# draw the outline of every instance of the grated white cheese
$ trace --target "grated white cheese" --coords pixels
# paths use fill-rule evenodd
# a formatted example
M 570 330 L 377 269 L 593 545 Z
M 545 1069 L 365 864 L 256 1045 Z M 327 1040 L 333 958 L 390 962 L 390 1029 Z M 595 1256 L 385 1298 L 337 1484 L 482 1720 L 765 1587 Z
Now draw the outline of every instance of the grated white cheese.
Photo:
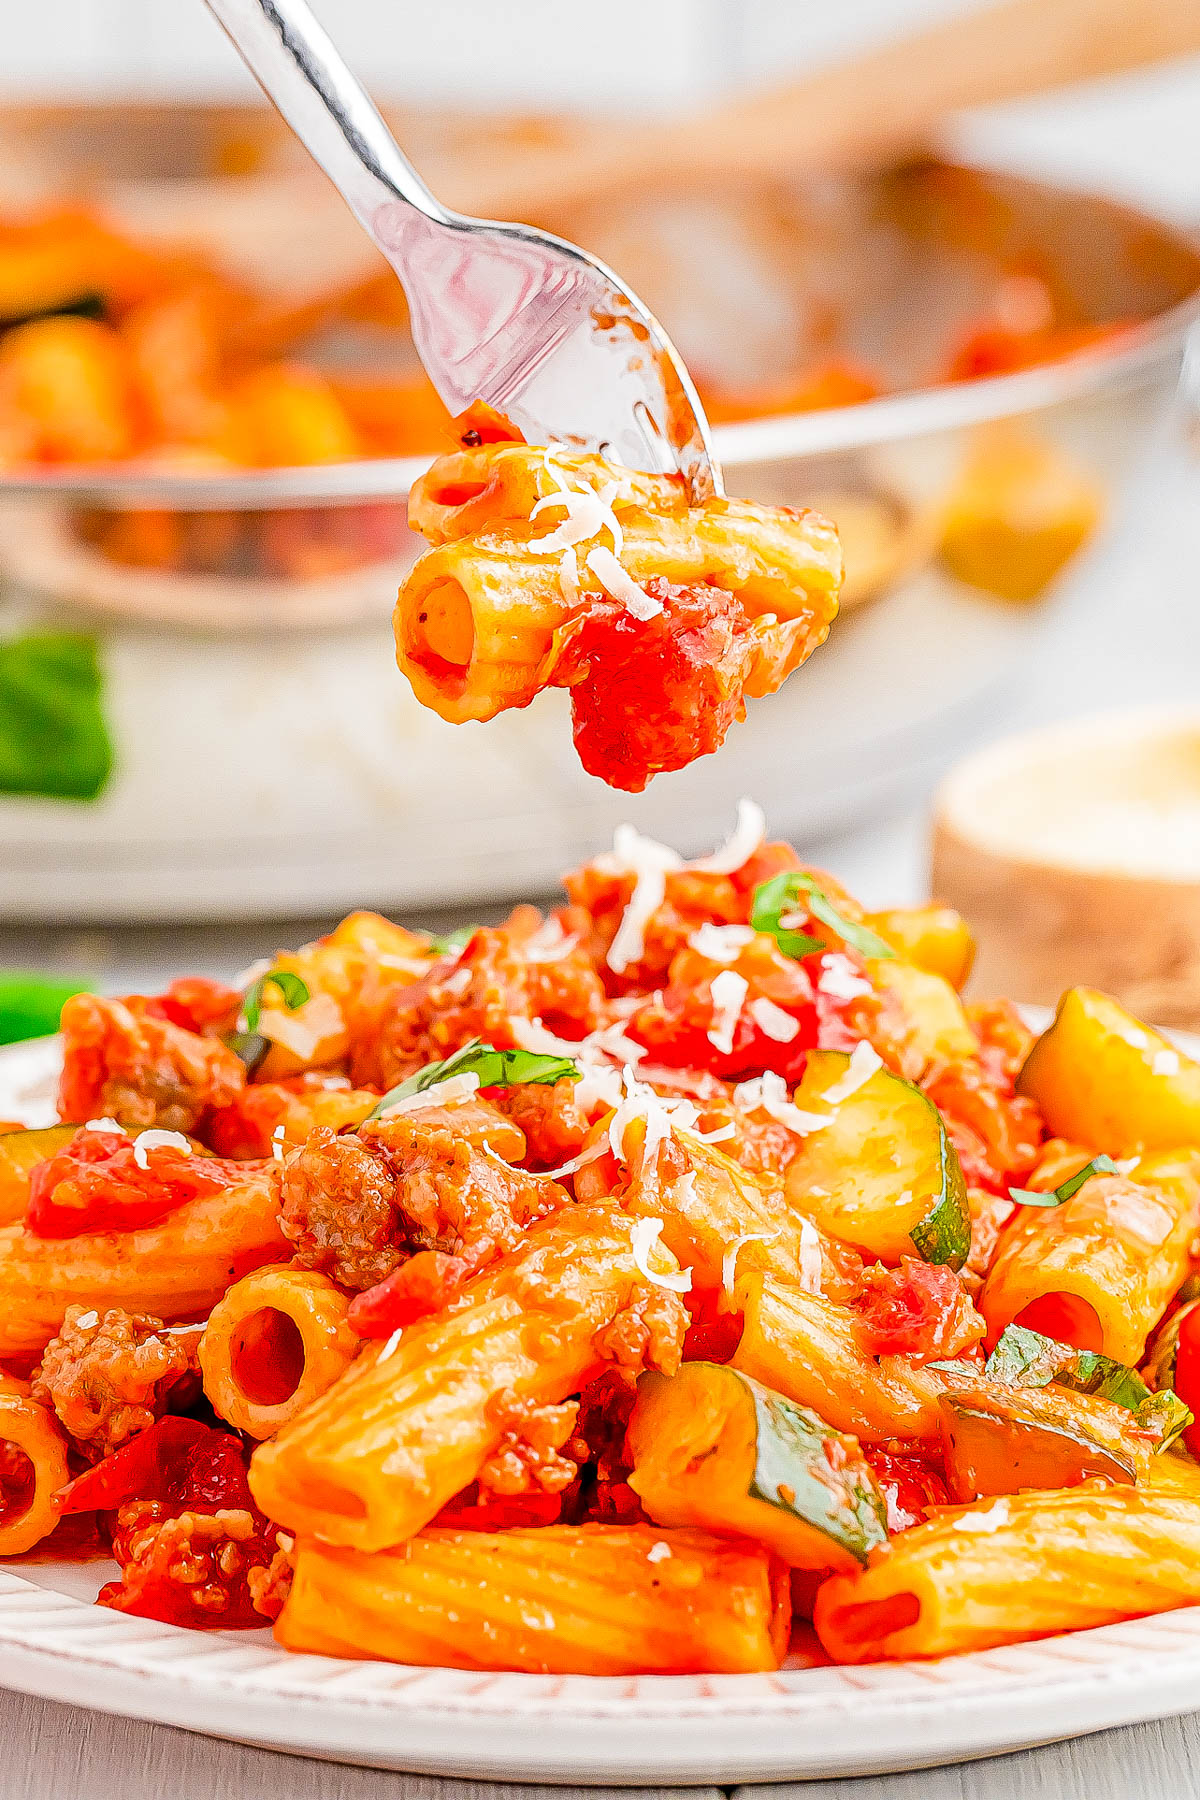
M 602 874 L 634 874 L 635 886 L 606 959 L 609 967 L 616 973 L 622 973 L 643 956 L 645 927 L 665 897 L 665 875 L 685 866 L 677 853 L 657 841 L 640 835 L 632 825 L 622 823 L 614 833 L 613 850 L 597 858 L 595 866 Z
M 851 1055 L 847 1070 L 840 1080 L 827 1089 L 822 1097 L 828 1104 L 837 1105 L 857 1092 L 884 1065 L 881 1058 L 867 1040 L 858 1043 Z
M 92 1310 L 80 1315 L 74 1323 L 78 1328 L 89 1330 L 95 1328 L 99 1323 L 98 1311 Z
M 152 1129 L 140 1132 L 134 1140 L 134 1159 L 137 1166 L 143 1171 L 147 1171 L 149 1166 L 147 1158 L 149 1150 L 161 1147 L 173 1147 L 190 1156 L 192 1148 L 187 1138 L 181 1133 L 166 1130 Z
M 767 1232 L 760 1231 L 742 1234 L 730 1244 L 723 1255 L 722 1264 L 722 1288 L 724 1292 L 732 1294 L 735 1283 L 737 1258 L 742 1248 L 747 1244 L 753 1242 L 770 1242 L 779 1236 L 778 1230 Z
M 820 973 L 816 984 L 819 991 L 833 998 L 847 1001 L 872 992 L 871 984 L 857 973 L 848 959 L 836 953 L 830 953 L 821 958 Z
M 664 1541 L 660 1540 L 655 1542 L 647 1553 L 647 1561 L 654 1564 L 672 1557 L 671 1547 Z
M 564 552 L 560 562 L 558 578 L 560 591 L 564 602 L 569 608 L 578 604 L 581 592 L 579 582 L 578 560 L 574 547 L 569 547 Z
M 696 1193 L 696 1179 L 694 1171 L 690 1170 L 677 1179 L 670 1190 L 672 1207 L 687 1218 L 697 1203 L 698 1197 Z
M 480 1083 L 478 1075 L 472 1072 L 454 1075 L 442 1081 L 434 1083 L 422 1090 L 396 1100 L 377 1116 L 382 1119 L 388 1119 L 429 1107 L 459 1103 L 472 1097 L 478 1090 Z
M 662 613 L 664 609 L 663 601 L 650 595 L 636 583 L 611 550 L 598 546 L 590 550 L 585 560 L 587 568 L 593 573 L 610 596 L 623 604 L 633 617 L 644 622 Z
M 403 1327 L 395 1329 L 386 1341 L 377 1359 L 378 1364 L 384 1362 L 392 1356 L 402 1340 L 403 1334 Z
M 662 1219 L 640 1218 L 634 1222 L 631 1237 L 631 1248 L 635 1268 L 651 1284 L 679 1294 L 690 1292 L 692 1285 L 691 1269 L 677 1269 L 673 1272 L 658 1272 L 649 1268 L 648 1257 L 657 1244 L 664 1227 Z M 670 1254 L 663 1247 L 661 1253 L 664 1257 Z
M 753 854 L 760 848 L 766 837 L 766 818 L 762 808 L 753 800 L 743 797 L 738 803 L 735 827 L 727 842 L 709 857 L 696 860 L 689 866 L 699 872 L 731 874 L 741 869 Z
M 1179 1054 L 1174 1049 L 1166 1048 L 1155 1053 L 1151 1063 L 1152 1072 L 1157 1075 L 1168 1076 L 1174 1076 L 1178 1074 L 1181 1066 Z
M 823 1258 L 820 1235 L 810 1220 L 802 1219 L 800 1231 L 798 1285 L 809 1293 L 818 1294 L 822 1293 Z
M 749 1006 L 750 1017 L 764 1034 L 776 1042 L 785 1043 L 793 1041 L 800 1031 L 799 1021 L 790 1014 L 765 997 L 757 997 Z
M 560 509 L 566 514 L 563 520 L 548 536 L 532 539 L 528 544 L 529 552 L 535 555 L 557 554 L 597 537 L 607 528 L 613 535 L 614 545 L 618 552 L 623 546 L 623 535 L 610 506 L 611 498 L 615 496 L 616 488 L 614 483 L 601 494 L 590 488 L 581 490 L 565 489 L 539 499 L 530 513 L 531 522 L 548 509 Z
M 1135 1156 L 1125 1159 L 1114 1159 L 1117 1172 L 1127 1178 L 1140 1165 L 1141 1156 Z
M 90 1131 L 124 1133 L 124 1128 L 114 1119 L 106 1116 L 87 1121 L 82 1129 Z
M 953 1521 L 952 1527 L 955 1531 L 976 1534 L 990 1534 L 1002 1528 L 1011 1521 L 1011 1509 L 1008 1497 L 1000 1497 L 989 1507 L 979 1512 L 968 1512 Z
M 735 962 L 742 949 L 752 942 L 756 934 L 749 926 L 731 925 L 719 926 L 706 922 L 690 935 L 687 945 L 711 961 L 727 964 Z
M 560 960 L 580 942 L 578 934 L 564 931 L 560 918 L 551 917 L 544 920 L 537 930 L 523 945 L 523 954 L 528 961 L 541 964 Z
M 653 1170 L 659 1148 L 672 1134 L 676 1127 L 688 1129 L 696 1125 L 698 1114 L 694 1104 L 686 1100 L 665 1101 L 651 1088 L 638 1080 L 633 1069 L 626 1066 L 622 1072 L 622 1095 L 609 1123 L 608 1137 L 613 1154 L 625 1163 L 624 1137 L 627 1127 L 636 1120 L 644 1123 L 643 1167 Z
M 268 973 L 276 966 L 273 958 L 263 957 L 254 961 L 238 975 L 234 977 L 233 986 L 243 992 Z
M 734 1036 L 748 992 L 749 985 L 747 979 L 731 969 L 722 969 L 711 981 L 711 993 L 714 1011 L 713 1022 L 706 1034 L 709 1041 L 720 1054 L 727 1055 L 732 1053 Z
M 588 1035 L 583 1042 L 589 1052 L 599 1052 L 625 1063 L 637 1063 L 648 1054 L 646 1047 L 625 1035 L 618 1023 L 599 1028 Z
M 460 996 L 470 988 L 472 980 L 472 971 L 468 968 L 463 967 L 454 970 L 442 984 L 444 992 L 453 996 Z
M 762 1076 L 744 1081 L 735 1086 L 733 1096 L 735 1104 L 750 1112 L 763 1111 L 780 1123 L 802 1135 L 821 1129 L 831 1122 L 830 1115 L 810 1113 L 797 1108 L 789 1099 L 786 1084 L 778 1074 L 768 1071 Z
M 285 1132 L 284 1124 L 280 1123 L 272 1130 L 271 1137 L 273 1159 L 281 1163 L 284 1161 L 283 1145 Z
M 609 1146 L 607 1140 L 601 1139 L 585 1149 L 559 1167 L 539 1172 L 539 1178 L 558 1179 L 577 1172 L 584 1167 L 597 1160 L 608 1152 Z

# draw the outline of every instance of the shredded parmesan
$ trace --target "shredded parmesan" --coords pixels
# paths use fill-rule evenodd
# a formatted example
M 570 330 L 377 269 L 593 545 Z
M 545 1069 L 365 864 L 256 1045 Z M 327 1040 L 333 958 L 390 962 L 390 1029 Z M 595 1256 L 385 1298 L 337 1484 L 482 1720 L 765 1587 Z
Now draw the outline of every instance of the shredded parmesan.
M 625 1035 L 617 1023 L 595 1030 L 582 1041 L 589 1052 L 599 1052 L 625 1063 L 636 1063 L 647 1055 L 646 1047 Z
M 1001 1497 L 983 1511 L 965 1513 L 953 1521 L 952 1529 L 959 1532 L 989 1534 L 1001 1529 L 1011 1521 L 1011 1509 L 1008 1497 Z
M 612 533 L 617 551 L 623 547 L 623 536 L 619 525 L 604 496 L 615 497 L 615 485 L 605 489 L 603 495 L 589 488 L 584 490 L 561 490 L 538 500 L 530 514 L 531 522 L 547 509 L 561 509 L 565 514 L 563 521 L 547 536 L 530 540 L 527 548 L 535 555 L 557 554 L 597 537 L 606 529 Z
M 402 1340 L 403 1332 L 403 1327 L 396 1329 L 387 1339 L 376 1362 L 381 1363 L 387 1360 L 392 1356 Z
M 812 1222 L 805 1219 L 801 1221 L 800 1234 L 798 1284 L 806 1291 L 813 1294 L 820 1294 L 822 1289 L 823 1259 L 820 1236 Z
M 124 1133 L 124 1128 L 114 1119 L 106 1116 L 87 1121 L 82 1129 L 90 1131 Z
M 664 1541 L 660 1540 L 655 1542 L 647 1553 L 647 1561 L 654 1564 L 672 1557 L 671 1547 Z
M 731 969 L 723 969 L 711 981 L 711 991 L 714 1013 L 713 1023 L 705 1035 L 719 1053 L 729 1056 L 732 1052 L 734 1035 L 748 991 L 748 980 Z
M 560 918 L 550 917 L 543 921 L 536 932 L 523 945 L 523 954 L 528 961 L 536 963 L 547 963 L 561 960 L 579 941 L 578 935 L 564 931 Z
M 453 996 L 461 996 L 470 988 L 472 980 L 472 971 L 468 968 L 462 967 L 454 970 L 442 984 L 444 992 Z
M 757 997 L 749 1006 L 750 1016 L 761 1031 L 775 1042 L 786 1043 L 793 1041 L 800 1031 L 800 1023 L 796 1018 L 765 997 Z
M 472 1072 L 454 1075 L 442 1081 L 434 1083 L 420 1091 L 403 1097 L 391 1103 L 377 1117 L 390 1118 L 420 1110 L 426 1107 L 459 1103 L 472 1097 L 477 1091 L 480 1084 L 478 1075 Z
M 837 1105 L 857 1092 L 883 1065 L 881 1057 L 866 1040 L 858 1042 L 851 1054 L 847 1070 L 840 1080 L 827 1089 L 822 1097 L 828 1104 Z
M 539 1178 L 558 1179 L 573 1174 L 601 1157 L 609 1151 L 609 1144 L 604 1138 L 585 1149 L 559 1167 L 539 1172 Z
M 662 600 L 653 597 L 637 584 L 612 551 L 601 546 L 597 546 L 587 553 L 586 565 L 607 593 L 622 604 L 632 616 L 642 621 L 646 621 L 662 613 L 665 609 Z
M 1179 1054 L 1174 1049 L 1166 1048 L 1155 1053 L 1151 1063 L 1152 1072 L 1156 1075 L 1173 1076 L 1178 1074 L 1181 1066 Z
M 99 1323 L 98 1311 L 92 1310 L 79 1316 L 75 1321 L 76 1327 L 87 1330 L 95 1328 Z
M 283 1146 L 285 1131 L 285 1126 L 281 1122 L 273 1130 L 271 1134 L 272 1150 L 273 1159 L 279 1162 L 284 1161 Z
M 163 1147 L 172 1147 L 187 1155 L 192 1154 L 192 1148 L 187 1138 L 181 1133 L 165 1130 L 153 1129 L 140 1132 L 134 1141 L 134 1159 L 137 1166 L 144 1171 L 148 1171 L 147 1153 L 152 1149 Z
M 764 1075 L 736 1084 L 733 1096 L 735 1104 L 750 1112 L 763 1111 L 780 1123 L 802 1135 L 821 1129 L 831 1122 L 830 1115 L 809 1113 L 797 1108 L 789 1099 L 786 1085 L 781 1076 L 768 1070 Z
M 849 960 L 835 952 L 821 957 L 820 972 L 816 985 L 819 991 L 833 998 L 848 1001 L 872 991 L 870 983 L 857 974 Z
M 615 831 L 612 851 L 597 858 L 595 866 L 602 873 L 635 876 L 635 886 L 606 959 L 609 967 L 617 974 L 623 973 L 643 956 L 645 927 L 665 897 L 665 875 L 683 868 L 682 860 L 677 853 L 655 840 L 641 836 L 632 825 L 622 824 Z
M 743 797 L 738 803 L 735 827 L 727 842 L 709 857 L 696 860 L 690 866 L 694 871 L 721 874 L 731 874 L 741 869 L 749 859 L 761 846 L 766 836 L 766 819 L 762 808 L 753 800 Z
M 640 1082 L 631 1068 L 627 1067 L 622 1072 L 622 1096 L 609 1123 L 609 1143 L 613 1153 L 620 1161 L 625 1162 L 624 1138 L 627 1127 L 636 1120 L 644 1124 L 643 1166 L 654 1169 L 659 1148 L 677 1126 L 685 1129 L 694 1127 L 698 1116 L 696 1106 L 687 1100 L 665 1101 L 649 1086 Z
M 1125 1159 L 1115 1159 L 1115 1166 L 1118 1173 L 1125 1177 L 1129 1177 L 1139 1165 L 1141 1160 L 1141 1156 L 1135 1156 Z
M 648 1259 L 651 1251 L 655 1249 L 664 1227 L 662 1219 L 640 1218 L 634 1222 L 631 1239 L 631 1247 L 635 1268 L 651 1284 L 679 1294 L 690 1292 L 692 1285 L 691 1270 L 677 1269 L 673 1272 L 661 1272 L 650 1269 Z M 666 1257 L 670 1254 L 662 1246 L 659 1256 Z
M 747 1244 L 753 1242 L 770 1242 L 779 1236 L 778 1230 L 769 1232 L 754 1232 L 742 1234 L 730 1244 L 723 1255 L 722 1264 L 722 1287 L 724 1292 L 732 1294 L 735 1282 L 737 1258 L 742 1248 Z
M 276 966 L 272 958 L 263 957 L 256 960 L 234 978 L 233 986 L 243 992 L 268 973 Z
M 569 608 L 578 604 L 580 596 L 578 561 L 574 547 L 568 547 L 564 552 L 560 562 L 558 577 L 560 592 L 564 602 Z
M 753 941 L 756 934 L 750 927 L 737 925 L 717 926 L 705 921 L 688 939 L 688 946 L 711 961 L 728 964 L 736 961 L 740 951 Z
M 344 1035 L 346 1029 L 344 1016 L 336 1001 L 328 993 L 316 992 L 298 1009 L 289 1009 L 266 1006 L 262 1008 L 258 1030 L 262 1037 L 278 1044 L 302 1062 L 310 1061 L 323 1041 Z
M 685 1216 L 689 1216 L 697 1202 L 695 1172 L 690 1170 L 677 1179 L 670 1190 L 673 1209 Z

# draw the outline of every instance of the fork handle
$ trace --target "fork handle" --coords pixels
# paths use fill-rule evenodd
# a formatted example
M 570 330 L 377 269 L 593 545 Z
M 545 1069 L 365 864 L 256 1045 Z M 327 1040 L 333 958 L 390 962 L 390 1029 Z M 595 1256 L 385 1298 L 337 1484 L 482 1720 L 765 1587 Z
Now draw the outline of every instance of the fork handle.
M 371 236 L 380 242 L 380 216 L 385 207 L 392 218 L 397 200 L 439 226 L 449 218 L 399 148 L 375 107 L 304 0 L 206 0 L 207 6 L 225 30 L 262 89 L 342 195 Z M 381 247 L 393 259 L 397 248 L 394 231 Z

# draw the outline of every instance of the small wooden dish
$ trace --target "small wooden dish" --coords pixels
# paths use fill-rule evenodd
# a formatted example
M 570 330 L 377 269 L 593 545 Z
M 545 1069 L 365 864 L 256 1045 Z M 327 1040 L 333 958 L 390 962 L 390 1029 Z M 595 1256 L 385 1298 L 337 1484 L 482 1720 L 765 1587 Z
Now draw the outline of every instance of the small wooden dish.
M 1156 709 L 1088 719 L 1009 739 L 965 760 L 945 779 L 934 804 L 932 891 L 965 914 L 981 944 L 972 987 L 979 994 L 1015 994 L 1034 1002 L 1053 1005 L 1068 984 L 1098 986 L 1156 1024 L 1200 1026 L 1200 712 Z

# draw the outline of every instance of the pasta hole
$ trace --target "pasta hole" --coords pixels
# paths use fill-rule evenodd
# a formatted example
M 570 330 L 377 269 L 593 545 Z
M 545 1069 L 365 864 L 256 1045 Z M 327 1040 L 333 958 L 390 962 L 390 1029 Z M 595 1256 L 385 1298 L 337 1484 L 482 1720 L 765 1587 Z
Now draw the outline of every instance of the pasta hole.
M 270 1407 L 281 1405 L 295 1393 L 304 1372 L 305 1350 L 302 1335 L 294 1320 L 281 1310 L 267 1307 L 247 1316 L 233 1336 L 230 1359 L 231 1372 L 238 1387 L 253 1404 Z
M 36 1488 L 36 1470 L 33 1461 L 20 1446 L 9 1440 L 0 1440 L 0 1529 L 9 1526 L 23 1518 L 33 1504 Z
M 456 508 L 480 497 L 486 490 L 488 483 L 484 481 L 472 482 L 446 482 L 433 493 L 431 497 L 434 504 L 449 508 Z
M 1082 1350 L 1100 1352 L 1103 1348 L 1103 1328 L 1094 1307 L 1078 1296 L 1063 1292 L 1050 1292 L 1032 1301 L 1016 1316 L 1015 1323 Z
M 839 1609 L 835 1617 L 834 1626 L 839 1641 L 853 1646 L 871 1641 L 879 1642 L 898 1631 L 914 1626 L 920 1618 L 920 1601 L 916 1594 L 908 1592 L 890 1596 L 884 1599 L 851 1604 Z
M 413 622 L 415 658 L 436 674 L 444 671 L 461 675 L 470 665 L 475 651 L 475 627 L 470 605 L 464 590 L 457 582 L 444 581 L 434 584 L 422 599 L 420 610 Z
M 348 1489 L 308 1472 L 304 1475 L 302 1495 L 305 1506 L 310 1511 L 317 1510 L 337 1515 L 350 1520 L 361 1520 L 367 1517 L 367 1506 L 359 1496 Z

